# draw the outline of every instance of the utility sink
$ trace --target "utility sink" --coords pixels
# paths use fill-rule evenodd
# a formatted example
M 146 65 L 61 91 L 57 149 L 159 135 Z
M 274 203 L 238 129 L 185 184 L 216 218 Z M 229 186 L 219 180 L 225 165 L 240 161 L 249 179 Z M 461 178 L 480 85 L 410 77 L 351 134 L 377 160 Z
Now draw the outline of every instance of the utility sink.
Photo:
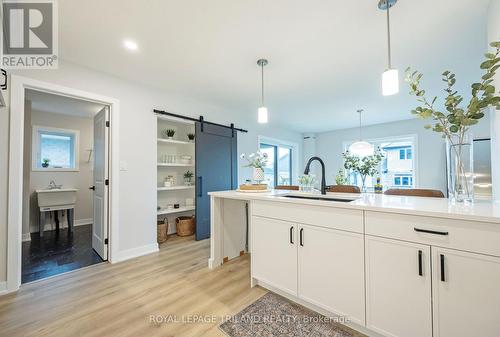
M 291 194 L 283 195 L 283 197 L 296 199 L 317 200 L 325 201 L 340 202 L 346 202 L 346 203 L 354 201 L 360 198 L 358 197 L 357 197 L 333 195 L 325 194 L 327 195 L 317 194 L 305 194 L 293 193 L 295 194 Z
M 77 199 L 76 194 L 78 189 L 69 188 L 61 189 L 54 188 L 50 189 L 44 189 L 36 190 L 38 203 L 39 207 L 44 207 L 48 208 L 53 207 L 58 207 L 68 205 L 74 205 Z

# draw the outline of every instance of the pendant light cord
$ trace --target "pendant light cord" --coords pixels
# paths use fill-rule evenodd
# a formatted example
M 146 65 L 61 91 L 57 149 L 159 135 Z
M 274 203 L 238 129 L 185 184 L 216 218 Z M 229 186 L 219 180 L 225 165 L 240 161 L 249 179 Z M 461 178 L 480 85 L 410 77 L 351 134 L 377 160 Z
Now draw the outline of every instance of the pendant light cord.
M 261 95 L 262 107 L 266 106 L 265 105 L 264 87 L 264 65 L 262 62 L 261 67 Z
M 390 24 L 390 0 L 386 0 L 386 4 L 387 8 L 386 10 L 387 16 L 387 29 L 388 49 L 388 69 L 390 69 L 392 68 L 391 49 L 391 43 Z
M 361 110 L 356 111 L 359 113 L 359 140 L 362 141 L 362 122 L 361 115 L 363 111 L 363 110 L 359 109 Z

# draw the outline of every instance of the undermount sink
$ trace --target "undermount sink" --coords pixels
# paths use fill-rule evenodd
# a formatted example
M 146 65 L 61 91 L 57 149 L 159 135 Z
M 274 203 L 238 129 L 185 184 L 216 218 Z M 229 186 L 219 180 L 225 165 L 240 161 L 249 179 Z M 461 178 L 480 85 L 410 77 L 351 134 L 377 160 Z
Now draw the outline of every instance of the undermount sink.
M 77 199 L 76 194 L 78 189 L 67 188 L 65 189 L 46 189 L 36 190 L 38 203 L 39 207 L 53 207 L 58 206 L 71 205 L 75 204 Z
M 336 195 L 331 195 L 325 194 L 327 195 L 317 194 L 286 194 L 288 195 L 283 195 L 283 197 L 296 199 L 317 200 L 325 201 L 340 202 L 351 202 L 356 200 L 360 197 L 343 197 Z

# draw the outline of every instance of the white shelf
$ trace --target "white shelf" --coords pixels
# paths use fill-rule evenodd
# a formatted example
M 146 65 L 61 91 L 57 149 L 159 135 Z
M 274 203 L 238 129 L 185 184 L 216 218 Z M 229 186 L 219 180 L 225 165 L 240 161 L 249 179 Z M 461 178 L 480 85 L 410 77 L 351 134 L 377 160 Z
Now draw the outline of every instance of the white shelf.
M 167 143 L 174 144 L 191 145 L 195 145 L 195 143 L 193 142 L 184 141 L 169 139 L 159 138 L 157 139 L 158 143 Z
M 196 187 L 193 185 L 189 186 L 185 186 L 181 185 L 181 186 L 161 187 L 158 187 L 157 190 L 159 191 L 163 191 L 180 190 L 193 189 Z
M 160 167 L 193 167 L 195 166 L 194 162 L 190 164 L 174 163 L 157 163 L 157 166 Z
M 160 209 L 157 213 L 157 215 L 165 215 L 179 213 L 184 212 L 191 211 L 195 210 L 195 206 L 184 206 L 177 209 Z

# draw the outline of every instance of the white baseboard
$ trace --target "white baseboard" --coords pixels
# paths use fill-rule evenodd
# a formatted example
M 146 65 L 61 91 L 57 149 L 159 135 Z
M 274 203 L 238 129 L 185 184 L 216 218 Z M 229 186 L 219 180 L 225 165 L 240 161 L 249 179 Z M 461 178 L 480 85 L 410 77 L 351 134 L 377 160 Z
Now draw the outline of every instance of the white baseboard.
M 7 286 L 6 281 L 0 281 L 0 295 L 3 295 L 7 293 Z
M 24 242 L 31 241 L 31 233 L 23 233 L 22 236 L 22 241 Z
M 127 260 L 135 258 L 141 256 L 146 255 L 160 251 L 159 250 L 159 245 L 156 243 L 148 245 L 147 245 L 127 250 L 119 252 L 118 252 L 117 256 L 114 256 L 110 262 L 113 263 L 121 262 Z
M 91 218 L 87 218 L 89 219 L 83 219 L 75 220 L 74 225 L 75 226 L 88 225 L 93 224 L 93 219 Z
M 90 225 L 94 223 L 92 218 L 87 218 L 89 219 L 76 219 L 74 223 L 74 226 Z M 44 229 L 45 231 L 50 230 L 55 230 L 55 223 L 46 223 Z M 61 230 L 68 227 L 66 221 L 61 221 L 60 226 Z M 36 226 L 31 228 L 31 233 L 37 233 L 38 231 L 38 226 Z M 23 233 L 23 241 L 30 241 L 28 240 L 24 240 L 24 235 L 27 233 Z

